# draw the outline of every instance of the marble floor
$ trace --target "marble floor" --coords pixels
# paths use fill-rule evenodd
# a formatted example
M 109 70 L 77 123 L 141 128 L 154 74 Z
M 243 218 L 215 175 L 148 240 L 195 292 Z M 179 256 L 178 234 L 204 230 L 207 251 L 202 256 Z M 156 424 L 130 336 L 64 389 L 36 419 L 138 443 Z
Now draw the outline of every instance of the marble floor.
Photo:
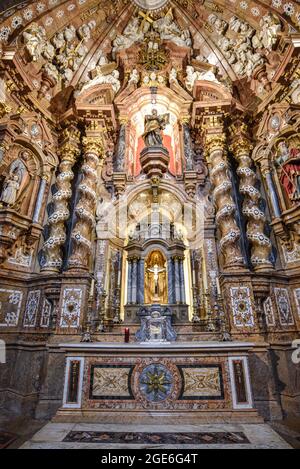
M 224 424 L 202 425 L 183 425 L 179 426 L 169 425 L 160 426 L 154 425 L 135 425 L 95 424 L 53 423 L 49 422 L 28 441 L 22 445 L 20 449 L 139 449 L 160 449 L 242 449 L 291 449 L 290 445 L 283 440 L 268 424 Z M 155 442 L 155 436 L 166 432 L 166 437 L 162 441 L 178 441 L 174 444 Z M 134 443 L 130 443 L 130 436 L 128 442 L 120 442 L 120 435 L 126 433 L 135 436 Z M 192 444 L 181 444 L 183 434 L 188 442 L 190 433 Z M 198 435 L 199 443 L 195 444 L 195 435 Z M 140 443 L 136 444 L 138 433 Z M 148 439 L 153 434 L 153 442 Z M 178 438 L 169 438 L 172 434 Z M 74 434 L 78 438 L 74 441 Z M 107 442 L 107 433 L 109 437 Z M 223 435 L 227 436 L 225 440 Z

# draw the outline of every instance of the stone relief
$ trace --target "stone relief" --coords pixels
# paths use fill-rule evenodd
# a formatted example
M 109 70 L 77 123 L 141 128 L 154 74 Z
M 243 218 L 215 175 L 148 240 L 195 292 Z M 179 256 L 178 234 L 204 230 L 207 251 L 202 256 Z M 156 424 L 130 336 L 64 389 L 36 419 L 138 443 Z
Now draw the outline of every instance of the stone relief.
M 152 26 L 153 31 L 159 34 L 161 41 L 165 40 L 173 43 L 181 47 L 192 47 L 192 40 L 189 30 L 182 30 L 178 25 L 174 19 L 172 8 L 163 16 L 155 21 L 149 17 L 145 19 L 137 17 L 133 18 L 128 24 L 122 33 L 115 38 L 113 42 L 113 56 L 115 59 L 116 53 L 129 48 L 135 44 L 144 40 L 146 35 Z
M 199 80 L 204 80 L 214 82 L 220 84 L 215 75 L 214 72 L 210 71 L 206 71 L 200 72 L 195 70 L 193 66 L 187 66 L 186 69 L 186 77 L 185 84 L 187 88 L 190 92 L 193 90 L 195 82 Z
M 47 40 L 46 32 L 43 27 L 33 23 L 23 32 L 23 40 L 25 45 L 25 49 L 31 60 L 36 62 L 43 58 L 47 61 L 42 68 L 45 73 L 57 80 L 57 74 L 61 76 L 63 80 L 67 83 L 72 80 L 74 72 L 77 71 L 83 59 L 86 55 L 88 51 L 87 44 L 91 38 L 92 33 L 97 23 L 93 20 L 88 23 L 81 25 L 77 30 L 72 24 L 65 27 L 65 29 L 56 33 L 51 40 Z
M 263 17 L 260 22 L 261 30 L 257 31 L 246 22 L 235 16 L 231 17 L 228 23 L 220 18 L 215 14 L 211 14 L 208 19 L 208 22 L 220 37 L 218 44 L 225 57 L 232 66 L 238 76 L 246 76 L 251 79 L 254 70 L 265 63 L 266 60 L 262 51 L 264 49 L 271 51 L 277 43 L 282 27 L 280 20 L 276 15 L 270 13 Z M 231 32 L 235 35 L 229 34 Z
M 80 92 L 81 93 L 92 87 L 96 85 L 111 84 L 113 90 L 115 94 L 119 91 L 121 87 L 121 83 L 119 77 L 120 75 L 115 62 L 109 62 L 106 56 L 102 52 L 98 62 L 98 63 L 94 71 L 90 73 L 90 77 L 83 85 Z
M 45 46 L 47 42 L 46 33 L 45 29 L 41 26 L 33 22 L 23 33 L 23 41 L 25 45 L 25 49 L 29 56 L 32 61 L 36 62 L 42 57 Z M 52 59 L 54 55 L 53 52 Z

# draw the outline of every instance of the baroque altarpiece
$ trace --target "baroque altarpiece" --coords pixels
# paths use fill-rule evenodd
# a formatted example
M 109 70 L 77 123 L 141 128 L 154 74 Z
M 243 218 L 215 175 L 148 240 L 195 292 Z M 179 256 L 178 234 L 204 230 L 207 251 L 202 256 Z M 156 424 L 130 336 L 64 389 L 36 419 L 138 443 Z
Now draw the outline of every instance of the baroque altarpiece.
M 6 343 L 6 365 L 0 364 L 0 405 L 9 412 L 45 418 L 77 418 L 125 412 L 139 416 L 146 411 L 207 418 L 275 419 L 299 413 L 299 366 L 293 358 L 300 327 L 300 75 L 299 58 L 300 36 L 300 7 L 297 2 L 200 0 L 39 0 L 12 6 L 0 14 L 0 258 L 1 262 L 0 315 L 1 338 Z

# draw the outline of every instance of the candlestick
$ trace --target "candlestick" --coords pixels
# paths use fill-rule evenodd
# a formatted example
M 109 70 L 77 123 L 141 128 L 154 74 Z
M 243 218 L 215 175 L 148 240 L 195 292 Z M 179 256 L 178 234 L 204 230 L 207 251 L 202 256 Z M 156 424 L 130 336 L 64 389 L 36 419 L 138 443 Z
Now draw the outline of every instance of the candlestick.
M 129 343 L 130 336 L 130 332 L 129 328 L 125 328 L 125 335 L 124 337 L 125 343 Z

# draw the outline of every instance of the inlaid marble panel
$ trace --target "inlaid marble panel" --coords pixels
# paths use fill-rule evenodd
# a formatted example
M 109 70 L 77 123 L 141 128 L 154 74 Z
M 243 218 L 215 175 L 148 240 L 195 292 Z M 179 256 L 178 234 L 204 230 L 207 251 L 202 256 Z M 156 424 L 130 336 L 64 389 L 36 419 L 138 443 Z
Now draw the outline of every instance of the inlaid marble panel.
M 40 290 L 33 290 L 29 292 L 26 305 L 24 319 L 24 327 L 35 327 L 38 310 L 41 292 Z
M 82 289 L 78 288 L 65 288 L 63 292 L 62 313 L 61 311 L 60 326 L 62 328 L 75 328 L 79 327 L 81 310 L 82 300 L 82 293 L 83 295 Z
M 96 365 L 92 367 L 91 376 L 90 399 L 131 399 L 133 398 L 130 385 L 130 379 L 132 371 L 132 367 L 128 366 L 106 366 Z
M 183 380 L 183 391 L 181 399 L 214 399 L 218 398 L 220 399 L 224 398 L 222 376 L 222 371 L 219 366 L 193 367 L 187 366 L 179 366 Z
M 86 357 L 83 390 L 83 407 L 91 409 L 125 409 L 129 410 L 150 409 L 154 410 L 165 409 L 183 410 L 204 409 L 230 409 L 232 405 L 229 378 L 228 361 L 226 357 L 155 357 L 117 356 L 105 357 Z
M 23 292 L 18 290 L 4 289 L 0 289 L 0 327 L 11 326 L 17 326 L 19 318 L 23 296 Z
M 279 317 L 281 325 L 287 325 L 285 326 L 294 325 L 294 321 L 291 309 L 288 291 L 286 288 L 275 288 L 274 290 Z
M 233 319 L 235 327 L 245 327 L 250 328 L 254 327 L 254 318 L 250 294 L 250 289 L 247 287 L 231 287 L 230 290 L 231 301 L 233 314 Z

